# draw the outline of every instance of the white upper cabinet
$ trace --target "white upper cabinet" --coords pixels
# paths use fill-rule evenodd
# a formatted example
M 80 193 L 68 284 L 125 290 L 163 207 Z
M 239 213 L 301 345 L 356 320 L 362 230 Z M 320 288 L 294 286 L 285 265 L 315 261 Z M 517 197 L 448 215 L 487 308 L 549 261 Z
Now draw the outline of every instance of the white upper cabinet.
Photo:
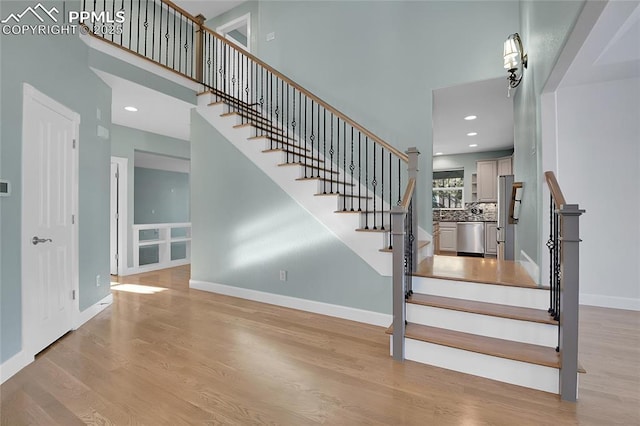
M 477 201 L 482 202 L 497 202 L 497 160 L 484 160 L 477 162 Z

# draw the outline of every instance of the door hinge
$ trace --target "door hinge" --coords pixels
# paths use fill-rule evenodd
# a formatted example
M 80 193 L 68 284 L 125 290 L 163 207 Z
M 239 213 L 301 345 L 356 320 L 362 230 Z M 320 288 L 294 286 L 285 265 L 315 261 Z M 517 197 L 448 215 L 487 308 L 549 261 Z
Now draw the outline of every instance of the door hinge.
M 75 224 L 75 215 L 72 215 L 71 219 L 71 223 L 74 224 Z
M 75 300 L 76 298 L 76 290 L 72 290 L 72 300 Z
M 73 139 L 72 144 L 72 148 L 75 149 L 76 147 L 76 141 L 77 140 Z
M 119 179 L 119 173 L 120 172 L 116 171 L 115 176 L 116 179 Z

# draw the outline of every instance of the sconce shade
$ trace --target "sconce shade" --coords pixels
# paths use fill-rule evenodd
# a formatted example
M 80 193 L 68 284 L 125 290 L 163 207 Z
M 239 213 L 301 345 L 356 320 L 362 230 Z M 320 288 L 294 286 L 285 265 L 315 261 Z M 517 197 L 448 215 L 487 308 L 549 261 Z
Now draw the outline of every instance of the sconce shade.
M 504 56 L 504 69 L 506 69 L 508 73 L 509 88 L 514 88 L 518 86 L 522 79 L 524 68 L 527 68 L 527 56 L 524 51 L 521 39 L 518 33 L 515 33 L 510 35 L 504 43 L 503 58 Z

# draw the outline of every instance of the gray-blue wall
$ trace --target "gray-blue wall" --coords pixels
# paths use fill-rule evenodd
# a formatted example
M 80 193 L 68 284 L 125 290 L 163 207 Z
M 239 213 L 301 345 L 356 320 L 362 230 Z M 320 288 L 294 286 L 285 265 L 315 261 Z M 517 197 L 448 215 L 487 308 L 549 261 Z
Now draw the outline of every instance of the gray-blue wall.
M 384 313 L 391 313 L 391 285 L 389 277 L 382 277 L 297 203 L 200 116 L 195 110 L 192 114 L 191 141 L 192 145 L 191 176 L 193 196 L 191 200 L 192 246 L 191 279 L 240 287 Z M 288 270 L 288 280 L 283 282 L 279 280 L 279 270 Z
M 22 349 L 21 298 L 21 197 L 22 83 L 27 83 L 81 115 L 79 142 L 79 210 L 78 214 L 79 240 L 79 306 L 84 310 L 109 294 L 108 282 L 96 288 L 95 275 L 109 276 L 109 173 L 110 141 L 97 137 L 97 125 L 110 128 L 111 90 L 88 67 L 88 48 L 77 36 L 1 35 L 0 40 L 1 143 L 0 177 L 11 181 L 13 188 L 12 196 L 0 199 L 1 226 L 0 339 L 0 362 L 5 361 Z M 0 16 L 22 12 L 28 3 L 1 1 Z M 48 2 L 62 11 L 62 2 Z M 80 3 L 68 2 L 67 7 L 77 7 Z M 97 108 L 102 112 L 102 120 L 97 120 Z
M 189 174 L 176 172 L 138 167 L 134 168 L 134 190 L 134 224 L 166 223 L 181 223 L 190 221 L 189 206 L 190 199 L 189 182 Z
M 542 180 L 541 152 L 540 95 L 563 47 L 567 37 L 571 31 L 578 16 L 584 5 L 584 1 L 569 1 L 521 1 L 521 34 L 525 50 L 529 56 L 529 64 L 525 72 L 522 82 L 514 94 L 514 168 L 516 181 L 523 181 L 524 189 L 522 207 L 516 233 L 515 249 L 516 259 L 520 260 L 521 252 L 525 252 L 533 261 L 540 265 L 542 247 L 540 230 L 544 214 L 540 209 L 542 202 L 541 184 Z
M 132 241 L 132 226 L 134 222 L 134 215 L 135 196 L 134 185 L 135 151 L 159 154 L 185 159 L 190 159 L 190 145 L 188 141 L 181 140 L 140 130 L 118 125 L 112 125 L 112 149 L 111 154 L 114 156 L 128 159 L 127 218 L 127 264 L 129 267 L 133 264 Z M 161 84 L 157 87 L 173 88 L 174 84 L 170 83 L 166 85 Z M 193 92 L 189 98 L 193 99 Z M 132 74 L 137 75 L 138 71 Z

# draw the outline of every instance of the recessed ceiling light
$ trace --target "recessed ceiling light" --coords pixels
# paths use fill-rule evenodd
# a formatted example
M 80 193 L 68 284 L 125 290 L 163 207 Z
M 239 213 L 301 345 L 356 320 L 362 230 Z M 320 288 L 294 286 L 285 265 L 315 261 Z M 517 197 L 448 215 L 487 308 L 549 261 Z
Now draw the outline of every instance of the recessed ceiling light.
M 474 120 L 478 117 L 474 115 L 470 115 L 465 117 L 464 116 L 464 120 Z
M 444 154 L 441 152 L 436 152 L 434 155 L 439 156 Z
M 132 106 L 127 106 L 125 107 L 124 108 L 124 109 L 131 112 L 135 112 L 139 110 L 136 107 Z
M 470 144 L 469 147 L 473 148 L 478 146 L 478 144 Z
M 475 132 L 471 132 L 466 134 L 468 135 L 466 136 L 475 136 L 479 133 Z

